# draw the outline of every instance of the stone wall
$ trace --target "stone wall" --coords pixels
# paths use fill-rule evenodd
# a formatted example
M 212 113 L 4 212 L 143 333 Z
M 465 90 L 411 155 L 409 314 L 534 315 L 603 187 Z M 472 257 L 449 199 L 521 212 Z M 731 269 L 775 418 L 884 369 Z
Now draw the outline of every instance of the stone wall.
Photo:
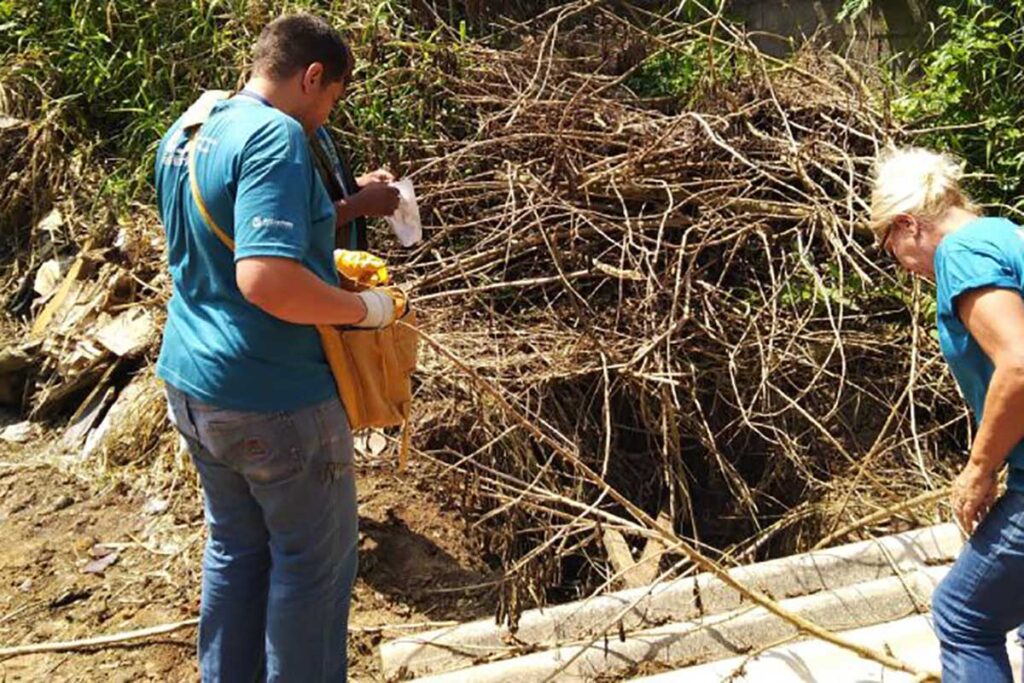
M 769 53 L 781 55 L 811 36 L 821 36 L 848 51 L 853 58 L 875 60 L 912 46 L 926 31 L 932 9 L 930 0 L 874 0 L 870 9 L 853 22 L 836 23 L 835 18 L 843 6 L 843 0 L 730 0 L 727 5 L 727 13 L 744 23 L 756 43 Z

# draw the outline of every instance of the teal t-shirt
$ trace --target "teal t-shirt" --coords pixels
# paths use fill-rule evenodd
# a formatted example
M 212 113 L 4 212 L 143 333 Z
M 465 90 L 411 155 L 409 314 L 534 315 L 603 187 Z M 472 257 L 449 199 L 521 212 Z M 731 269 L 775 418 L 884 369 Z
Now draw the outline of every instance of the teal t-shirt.
M 201 130 L 196 150 L 196 170 L 203 199 L 218 226 L 237 243 L 234 254 L 218 239 L 200 215 L 191 194 L 185 136 L 179 119 L 162 139 L 157 153 L 155 181 L 159 208 L 167 238 L 168 260 L 174 285 L 157 370 L 167 383 L 200 400 L 227 409 L 261 412 L 295 410 L 337 394 L 315 327 L 281 321 L 246 301 L 236 285 L 235 262 L 248 257 L 263 256 L 293 258 L 328 283 L 338 283 L 333 260 L 335 241 L 335 210 L 311 159 L 308 140 L 299 122 L 279 110 L 243 95 L 218 103 Z
M 967 291 L 989 287 L 1004 288 L 1024 293 L 1024 231 L 1009 220 L 998 218 L 978 218 L 943 239 L 935 255 L 937 298 L 937 322 L 941 350 L 978 423 L 982 420 L 985 399 L 994 369 L 993 364 L 957 316 L 955 307 L 957 298 Z M 1008 487 L 1024 493 L 1024 440 L 1013 448 L 1008 458 L 1009 472 Z

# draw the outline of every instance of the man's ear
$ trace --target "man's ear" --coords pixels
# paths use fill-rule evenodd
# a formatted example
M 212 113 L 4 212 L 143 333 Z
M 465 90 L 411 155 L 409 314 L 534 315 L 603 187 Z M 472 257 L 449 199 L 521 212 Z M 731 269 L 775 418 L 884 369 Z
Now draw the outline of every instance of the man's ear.
M 312 62 L 306 69 L 303 75 L 303 89 L 306 91 L 317 91 L 323 87 L 324 69 L 323 64 L 319 62 Z

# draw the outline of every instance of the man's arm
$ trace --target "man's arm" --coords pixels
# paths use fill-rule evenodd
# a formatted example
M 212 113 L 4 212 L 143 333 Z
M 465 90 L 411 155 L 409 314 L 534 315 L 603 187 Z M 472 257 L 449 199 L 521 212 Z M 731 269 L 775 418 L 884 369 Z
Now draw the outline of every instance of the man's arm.
M 251 257 L 240 260 L 236 266 L 236 282 L 245 299 L 270 315 L 290 323 L 310 325 L 320 324 L 337 325 L 350 325 L 362 322 L 367 313 L 365 302 L 356 294 L 330 285 L 319 278 L 297 261 L 288 258 L 268 257 Z

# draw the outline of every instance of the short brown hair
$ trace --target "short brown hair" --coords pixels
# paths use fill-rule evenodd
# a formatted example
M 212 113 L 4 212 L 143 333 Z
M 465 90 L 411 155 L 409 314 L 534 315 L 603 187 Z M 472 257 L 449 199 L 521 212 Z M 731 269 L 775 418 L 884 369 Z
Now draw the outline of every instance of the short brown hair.
M 270 23 L 262 30 L 253 50 L 253 72 L 277 79 L 286 79 L 315 62 L 323 64 L 325 82 L 335 82 L 350 75 L 353 64 L 352 55 L 341 34 L 322 18 L 306 12 L 285 14 Z

